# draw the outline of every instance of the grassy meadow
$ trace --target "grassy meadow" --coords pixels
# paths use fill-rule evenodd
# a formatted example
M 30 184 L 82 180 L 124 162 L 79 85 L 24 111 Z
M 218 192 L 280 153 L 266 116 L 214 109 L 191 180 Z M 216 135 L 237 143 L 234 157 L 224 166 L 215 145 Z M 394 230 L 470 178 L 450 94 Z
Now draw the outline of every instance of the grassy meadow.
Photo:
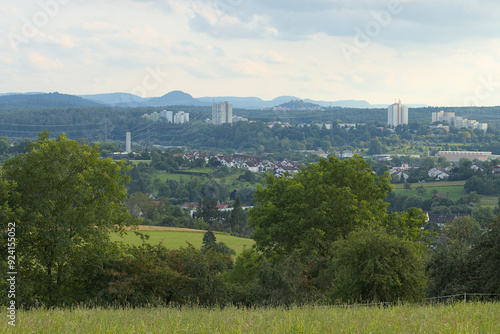
M 392 190 L 399 195 L 403 194 L 410 195 L 414 195 L 422 197 L 424 199 L 431 199 L 434 195 L 432 194 L 432 190 L 435 189 L 440 193 L 447 194 L 448 198 L 455 201 L 465 195 L 464 185 L 466 181 L 443 181 L 439 182 L 413 183 L 412 182 L 411 187 L 408 191 L 404 189 L 404 184 L 397 184 L 393 185 L 394 189 Z M 479 204 L 482 206 L 493 208 L 497 206 L 499 198 L 498 196 L 486 196 L 482 195 Z M 416 189 L 419 186 L 423 186 L 427 191 L 422 195 L 419 194 Z
M 156 244 L 161 243 L 170 249 L 176 249 L 187 246 L 187 242 L 191 244 L 196 248 L 200 248 L 202 244 L 203 234 L 207 231 L 188 229 L 163 227 L 147 226 L 140 226 L 139 232 L 150 236 L 148 242 L 151 244 Z M 231 248 L 238 254 L 245 248 L 249 248 L 255 243 L 253 239 L 240 238 L 228 235 L 227 233 L 214 232 L 218 242 L 222 241 Z M 124 243 L 137 246 L 142 244 L 141 238 L 132 232 L 128 232 L 123 238 L 116 234 L 112 234 L 111 239 L 114 241 L 120 241 Z
M 480 203 L 481 206 L 487 206 L 485 207 L 495 208 L 497 205 L 499 201 L 499 196 L 482 196 Z
M 411 187 L 408 191 L 404 189 L 404 184 L 394 184 L 394 192 L 399 195 L 401 194 L 414 195 L 422 197 L 424 199 L 431 199 L 434 195 L 432 194 L 432 190 L 435 189 L 440 193 L 447 194 L 448 198 L 452 200 L 457 200 L 465 194 L 464 185 L 466 181 L 455 181 L 447 182 L 441 181 L 443 182 L 436 182 L 414 183 L 411 184 Z M 423 186 L 427 191 L 422 195 L 419 194 L 416 189 L 419 186 Z
M 97 333 L 226 333 L 388 333 L 500 333 L 500 303 L 469 303 L 459 302 L 454 304 L 429 306 L 417 305 L 406 305 L 379 307 L 315 307 L 311 306 L 289 309 L 273 308 L 239 309 L 232 306 L 222 309 L 188 308 L 162 308 L 89 309 L 85 308 L 23 311 L 18 310 L 16 332 L 23 333 Z M 7 318 L 0 325 L 0 332 L 4 333 L 8 332 Z
M 165 171 L 157 171 L 151 174 L 153 180 L 158 179 L 163 183 L 169 180 L 174 180 L 178 182 L 185 181 L 189 181 L 193 177 L 199 177 L 197 173 L 207 173 L 209 174 L 214 172 L 214 169 L 200 168 L 185 171 L 181 174 L 175 173 L 168 173 Z M 235 173 L 222 177 L 218 177 L 212 176 L 211 180 L 212 179 L 220 183 L 224 183 L 228 185 L 229 191 L 232 191 L 237 188 L 250 186 L 255 187 L 255 183 L 238 180 L 238 177 L 245 174 L 245 170 L 240 170 L 239 172 Z M 203 183 L 207 182 L 211 179 L 205 176 L 201 176 Z

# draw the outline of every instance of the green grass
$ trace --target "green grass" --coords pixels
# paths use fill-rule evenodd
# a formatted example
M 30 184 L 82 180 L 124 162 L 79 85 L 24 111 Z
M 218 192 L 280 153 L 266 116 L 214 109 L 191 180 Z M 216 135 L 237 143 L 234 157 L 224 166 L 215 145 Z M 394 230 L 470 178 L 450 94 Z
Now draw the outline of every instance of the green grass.
M 431 182 L 415 183 L 411 183 L 412 187 L 416 187 L 420 185 L 424 186 L 426 188 L 435 188 L 451 186 L 461 186 L 463 187 L 465 185 L 466 181 L 441 181 L 439 182 Z M 397 189 L 404 189 L 404 183 L 400 183 L 392 185 Z
M 170 249 L 177 249 L 181 247 L 186 247 L 188 242 L 197 248 L 200 248 L 202 244 L 203 234 L 204 230 L 199 233 L 194 232 L 170 231 L 141 231 L 141 233 L 151 236 L 148 241 L 151 244 L 156 244 L 161 243 Z M 214 232 L 218 242 L 223 241 L 226 245 L 235 250 L 238 255 L 245 248 L 250 248 L 255 243 L 253 239 L 239 238 L 222 233 Z M 111 239 L 114 241 L 121 241 L 127 244 L 134 245 L 141 245 L 142 241 L 139 236 L 132 232 L 127 232 L 129 233 L 122 238 L 117 234 L 112 234 Z
M 457 200 L 462 197 L 465 193 L 464 187 L 465 181 L 454 181 L 452 182 L 441 182 L 419 183 L 412 183 L 409 191 L 406 191 L 403 184 L 396 184 L 395 187 L 394 192 L 399 195 L 403 194 L 420 196 L 424 199 L 430 199 L 435 195 L 431 193 L 434 188 L 440 193 L 448 194 L 446 195 L 452 200 Z M 421 185 L 426 189 L 426 193 L 422 195 L 419 194 L 416 189 L 416 188 Z
M 190 179 L 192 177 L 199 177 L 193 175 L 193 176 L 182 174 L 174 174 L 158 171 L 156 172 L 151 174 L 152 178 L 153 179 L 157 178 L 162 182 L 166 182 L 166 180 L 174 180 L 180 182 L 181 178 L 182 179 L 186 181 Z
M 286 309 L 276 308 L 239 309 L 234 307 L 208 309 L 183 307 L 183 309 L 159 307 L 161 308 L 89 309 L 81 307 L 70 310 L 59 309 L 49 310 L 17 311 L 17 324 L 15 332 L 26 333 L 97 333 L 262 333 L 423 333 L 500 333 L 500 303 L 466 303 L 460 302 L 455 304 L 430 306 L 408 305 L 381 307 L 308 307 Z M 0 323 L 0 332 L 8 332 L 7 317 Z
M 440 193 L 447 194 L 450 199 L 455 201 L 465 195 L 464 185 L 466 181 L 444 181 L 440 182 L 412 183 L 409 191 L 404 190 L 404 184 L 401 183 L 393 185 L 394 189 L 393 190 L 396 194 L 400 195 L 404 194 L 409 195 L 414 195 L 422 197 L 424 199 L 431 199 L 434 195 L 432 194 L 432 190 L 435 189 Z M 493 208 L 497 206 L 499 198 L 498 196 L 483 196 L 483 195 L 478 205 Z M 421 185 L 426 189 L 426 193 L 423 195 L 418 194 L 416 188 Z
M 141 162 L 149 164 L 150 162 L 151 164 L 151 160 L 129 160 L 132 164 L 137 165 Z
M 480 203 L 481 206 L 484 206 L 493 208 L 497 206 L 499 200 L 499 196 L 482 196 Z
M 225 182 L 228 186 L 230 192 L 237 188 L 246 187 L 255 187 L 257 183 L 250 183 L 245 181 L 241 181 L 237 180 L 239 176 L 244 175 L 245 171 L 244 170 L 237 173 L 233 173 L 224 177 L 213 177 L 213 179 L 219 183 Z M 173 174 L 162 171 L 157 171 L 151 174 L 153 179 L 158 178 L 162 182 L 166 182 L 166 180 L 174 180 L 180 182 L 181 179 L 187 182 L 191 178 L 199 178 L 200 176 L 195 175 L 183 174 Z M 202 171 L 205 169 L 193 169 L 190 173 L 206 173 L 206 171 Z M 204 182 L 208 182 L 209 179 L 205 177 L 201 177 Z M 213 172 L 215 170 L 209 169 Z

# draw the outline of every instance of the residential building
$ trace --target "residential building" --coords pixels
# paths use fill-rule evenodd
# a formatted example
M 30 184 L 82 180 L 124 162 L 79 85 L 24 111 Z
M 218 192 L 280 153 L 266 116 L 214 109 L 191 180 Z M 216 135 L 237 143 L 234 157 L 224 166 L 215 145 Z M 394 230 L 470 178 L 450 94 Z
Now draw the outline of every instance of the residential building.
M 241 121 L 248 122 L 248 118 L 245 118 L 237 116 L 234 116 L 232 117 L 233 123 Z
M 160 112 L 160 115 L 161 117 L 166 119 L 169 123 L 173 123 L 173 111 L 170 111 L 164 110 Z
M 442 180 L 447 179 L 450 175 L 450 173 L 444 169 L 436 167 L 434 167 L 428 171 L 428 176 L 436 180 Z
M 388 125 L 396 127 L 397 125 L 408 124 L 408 107 L 402 104 L 400 99 L 399 102 L 393 104 L 388 107 Z
M 212 123 L 216 125 L 224 124 L 225 123 L 230 123 L 230 125 L 233 121 L 232 110 L 232 104 L 231 104 L 226 101 L 225 102 L 215 103 L 213 104 L 212 109 Z
M 480 123 L 475 120 L 470 120 L 466 118 L 456 116 L 454 112 L 448 112 L 441 111 L 437 112 L 432 112 L 432 123 L 439 122 L 446 122 L 450 125 L 454 126 L 458 128 L 467 128 L 476 129 L 480 130 L 487 131 L 488 125 L 487 123 Z
M 463 214 L 457 213 L 459 214 L 428 214 L 428 222 L 431 223 L 436 223 L 438 226 L 443 227 L 447 224 L 458 218 L 463 217 L 468 217 L 471 215 L 467 214 Z
M 159 121 L 160 117 L 160 113 L 156 112 L 153 112 L 151 115 L 151 120 L 155 122 Z
M 182 124 L 188 122 L 189 122 L 189 113 L 183 112 L 185 111 L 180 111 L 174 115 L 174 123 L 177 124 Z

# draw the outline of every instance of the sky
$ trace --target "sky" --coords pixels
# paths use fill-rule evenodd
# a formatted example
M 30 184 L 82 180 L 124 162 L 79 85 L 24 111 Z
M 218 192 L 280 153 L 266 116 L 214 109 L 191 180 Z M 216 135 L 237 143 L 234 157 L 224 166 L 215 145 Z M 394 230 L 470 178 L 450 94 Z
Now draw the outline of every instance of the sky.
M 196 97 L 213 96 L 255 96 L 267 100 L 283 95 L 327 101 L 348 100 L 365 100 L 373 104 L 389 104 L 400 98 L 406 104 L 427 104 L 433 106 L 491 106 L 500 104 L 500 1 L 493 0 L 247 0 L 19 0 L 0 3 L 0 93 L 17 92 L 57 92 L 69 94 L 91 94 L 121 92 L 147 97 L 161 96 L 173 90 L 181 90 Z

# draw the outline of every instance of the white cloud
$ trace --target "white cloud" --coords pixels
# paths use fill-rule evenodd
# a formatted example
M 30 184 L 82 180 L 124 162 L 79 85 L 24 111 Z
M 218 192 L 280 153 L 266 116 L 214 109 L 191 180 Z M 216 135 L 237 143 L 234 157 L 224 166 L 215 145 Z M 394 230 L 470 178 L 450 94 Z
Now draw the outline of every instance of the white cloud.
M 102 32 L 111 33 L 118 32 L 119 28 L 114 24 L 108 23 L 109 22 L 97 21 L 92 21 L 90 22 L 84 22 L 82 25 L 82 30 L 85 31 L 94 33 L 97 32 Z
M 352 78 L 355 83 L 361 84 L 365 83 L 364 77 L 363 79 L 362 77 L 357 75 L 353 75 L 353 77 Z
M 289 58 L 285 57 L 278 52 L 270 49 L 262 56 L 262 59 L 268 63 L 275 64 L 293 64 L 297 61 L 292 57 Z
M 39 53 L 32 53 L 28 55 L 28 59 L 27 59 L 30 66 L 35 69 L 41 71 L 51 71 L 61 69 L 64 67 L 62 62 L 58 59 L 50 59 L 46 57 Z

